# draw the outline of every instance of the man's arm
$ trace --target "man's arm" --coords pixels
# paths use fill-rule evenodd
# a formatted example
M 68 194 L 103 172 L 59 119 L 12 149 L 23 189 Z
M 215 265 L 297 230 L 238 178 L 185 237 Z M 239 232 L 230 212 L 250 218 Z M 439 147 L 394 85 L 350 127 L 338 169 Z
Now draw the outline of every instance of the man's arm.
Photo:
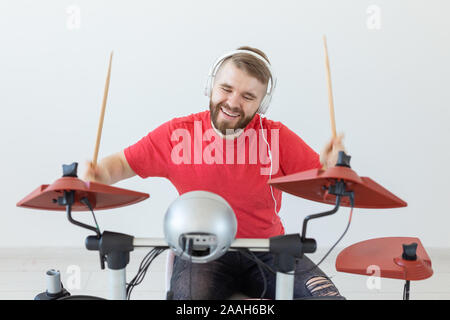
M 128 163 L 126 159 L 123 150 L 119 152 L 103 158 L 94 168 L 92 162 L 86 162 L 86 169 L 83 175 L 83 180 L 88 181 L 98 182 L 103 184 L 110 185 L 122 180 L 135 176 L 136 174 L 131 168 Z
M 329 142 L 324 147 L 320 155 L 318 154 L 309 146 L 295 133 L 284 125 L 281 125 L 279 133 L 280 135 L 280 141 L 279 145 L 280 149 L 280 167 L 284 175 L 295 173 L 315 168 L 321 168 L 325 170 L 336 165 L 339 151 L 346 151 L 342 142 L 343 138 L 343 133 L 334 138 L 331 138 Z

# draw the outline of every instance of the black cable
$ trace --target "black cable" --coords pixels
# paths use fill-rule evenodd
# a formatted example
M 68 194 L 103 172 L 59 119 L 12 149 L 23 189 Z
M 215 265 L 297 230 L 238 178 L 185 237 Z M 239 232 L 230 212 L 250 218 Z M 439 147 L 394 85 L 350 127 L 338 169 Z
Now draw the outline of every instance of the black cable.
M 143 271 L 141 272 L 141 276 L 135 284 L 135 286 L 140 284 L 143 280 L 152 262 L 164 251 L 166 250 L 162 248 L 154 248 L 156 249 L 152 257 L 148 260 L 147 264 L 143 265 L 143 267 L 141 267 Z
M 268 264 L 262 261 L 255 255 L 252 256 L 250 250 L 246 248 L 240 248 L 236 250 L 238 251 L 251 260 L 252 260 L 262 267 L 274 274 L 276 274 L 276 271 Z
M 127 290 L 127 299 L 129 300 L 131 296 L 131 293 L 135 286 L 136 286 L 141 283 L 143 278 L 142 275 L 144 274 L 145 276 L 146 266 L 147 268 L 149 264 L 148 262 L 152 260 L 153 256 L 155 255 L 156 249 L 154 248 L 144 257 L 140 265 L 137 273 L 135 277 L 128 283 Z
M 66 207 L 66 212 L 69 222 L 82 228 L 84 228 L 95 232 L 96 233 L 98 238 L 100 238 L 101 234 L 99 232 L 98 225 L 97 228 L 80 222 L 73 219 L 72 214 L 72 206 L 74 202 L 74 197 L 75 191 L 71 190 L 73 191 L 64 191 L 64 197 L 58 197 L 58 198 L 57 202 L 61 205 L 65 205 Z M 87 199 L 88 198 L 84 198 L 80 201 L 89 207 L 86 203 L 89 203 Z
M 147 253 L 145 257 L 143 259 L 139 267 L 138 271 L 136 275 L 127 285 L 126 292 L 128 301 L 129 300 L 130 300 L 133 289 L 138 285 L 142 283 L 143 279 L 144 279 L 149 267 L 156 257 L 158 257 L 162 252 L 166 250 L 167 249 L 163 248 L 155 247 Z
M 348 230 L 351 223 L 353 211 L 353 204 L 350 211 L 350 213 L 349 220 L 347 225 L 346 228 L 343 233 L 335 243 L 328 251 L 318 263 L 310 269 L 298 272 L 288 272 L 285 274 L 294 275 L 299 275 L 310 272 L 311 271 L 317 268 L 327 257 L 336 246 L 342 239 L 344 237 Z
M 92 207 L 87 197 L 83 197 L 80 201 L 81 202 L 87 206 L 91 212 L 97 229 L 97 233 L 99 237 L 101 235 L 101 231 L 96 219 L 96 217 Z
M 127 293 L 128 299 L 130 299 L 132 290 L 143 281 L 144 278 L 150 265 L 157 256 L 162 253 L 165 249 L 157 248 L 155 248 L 149 252 L 143 260 L 139 268 L 139 270 L 137 274 L 130 283 L 128 287 L 127 288 Z
M 351 223 L 353 210 L 353 201 L 350 202 L 352 203 L 349 220 L 346 228 L 343 233 L 333 246 L 331 248 L 317 264 L 311 268 L 310 269 L 298 272 L 284 272 L 285 274 L 292 275 L 301 275 L 305 273 L 309 272 L 317 268 L 322 263 L 335 247 L 342 239 L 344 237 L 348 230 Z M 238 251 L 245 255 L 247 257 L 268 270 L 273 273 L 276 274 L 277 271 L 273 270 L 271 266 L 266 263 L 262 261 L 254 255 L 249 254 L 250 250 L 246 249 L 238 249 Z
M 266 293 L 267 289 L 267 279 L 261 265 L 258 262 L 257 264 L 258 268 L 262 276 L 264 285 L 262 295 L 261 293 L 260 299 L 262 300 L 264 297 Z M 254 258 L 259 260 L 255 254 L 251 251 L 249 251 L 250 253 Z

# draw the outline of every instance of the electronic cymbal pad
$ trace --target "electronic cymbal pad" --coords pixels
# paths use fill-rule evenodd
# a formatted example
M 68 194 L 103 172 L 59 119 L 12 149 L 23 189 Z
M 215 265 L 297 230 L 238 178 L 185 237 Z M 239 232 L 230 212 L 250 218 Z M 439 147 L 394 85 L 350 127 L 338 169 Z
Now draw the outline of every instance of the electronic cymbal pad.
M 63 165 L 63 177 L 57 180 L 50 185 L 46 184 L 40 186 L 16 204 L 20 207 L 35 209 L 58 211 L 66 211 L 64 199 L 66 193 L 71 192 L 73 198 L 73 202 L 71 208 L 72 211 L 89 211 L 90 209 L 83 200 L 86 197 L 91 206 L 91 209 L 98 210 L 117 208 L 137 203 L 149 198 L 149 194 L 129 190 L 110 186 L 95 182 L 85 181 L 78 178 L 76 173 L 77 169 L 77 162 L 70 165 Z
M 344 196 L 353 193 L 354 203 L 353 207 L 360 208 L 369 208 L 374 209 L 406 207 L 407 203 L 396 196 L 370 178 L 366 177 L 360 177 L 355 171 L 350 168 L 350 157 L 341 151 L 337 165 L 326 170 L 314 169 L 288 175 L 272 179 L 268 181 L 269 184 L 283 191 L 299 197 L 318 202 L 335 205 L 337 195 L 343 196 L 339 205 L 349 207 L 351 206 L 351 198 Z

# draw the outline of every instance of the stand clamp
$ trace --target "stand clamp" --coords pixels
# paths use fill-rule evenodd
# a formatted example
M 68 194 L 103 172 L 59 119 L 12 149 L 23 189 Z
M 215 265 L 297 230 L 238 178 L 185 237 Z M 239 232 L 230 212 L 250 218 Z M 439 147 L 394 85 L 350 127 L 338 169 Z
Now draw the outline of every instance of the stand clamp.
M 104 231 L 100 238 L 96 236 L 89 236 L 86 238 L 85 245 L 88 251 L 99 251 L 101 259 L 101 266 L 103 270 L 105 267 L 104 262 L 106 261 L 109 269 L 118 270 L 125 268 L 129 262 L 130 252 L 134 250 L 133 241 L 135 237 L 125 234 L 107 231 Z

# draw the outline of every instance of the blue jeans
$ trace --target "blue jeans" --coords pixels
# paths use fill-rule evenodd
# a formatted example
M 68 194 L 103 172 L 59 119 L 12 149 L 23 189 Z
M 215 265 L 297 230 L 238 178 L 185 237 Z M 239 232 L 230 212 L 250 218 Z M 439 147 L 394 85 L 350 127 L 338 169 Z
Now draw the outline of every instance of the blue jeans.
M 240 292 L 252 298 L 260 298 L 264 288 L 264 281 L 260 269 L 256 263 L 239 252 L 235 251 L 229 251 L 218 259 L 207 263 L 195 263 L 175 257 L 171 283 L 171 292 L 174 300 L 220 300 L 227 299 L 235 293 Z M 315 264 L 305 256 L 296 262 L 296 272 L 308 271 L 296 276 L 295 275 L 294 292 L 294 299 L 321 296 L 328 296 L 341 297 L 338 290 L 324 272 L 318 268 L 309 271 Z M 263 269 L 267 283 L 266 293 L 263 298 L 268 299 L 275 299 L 275 289 L 276 275 L 268 270 Z M 274 269 L 274 258 L 272 254 L 267 252 L 255 252 L 254 254 L 261 260 L 269 265 Z

